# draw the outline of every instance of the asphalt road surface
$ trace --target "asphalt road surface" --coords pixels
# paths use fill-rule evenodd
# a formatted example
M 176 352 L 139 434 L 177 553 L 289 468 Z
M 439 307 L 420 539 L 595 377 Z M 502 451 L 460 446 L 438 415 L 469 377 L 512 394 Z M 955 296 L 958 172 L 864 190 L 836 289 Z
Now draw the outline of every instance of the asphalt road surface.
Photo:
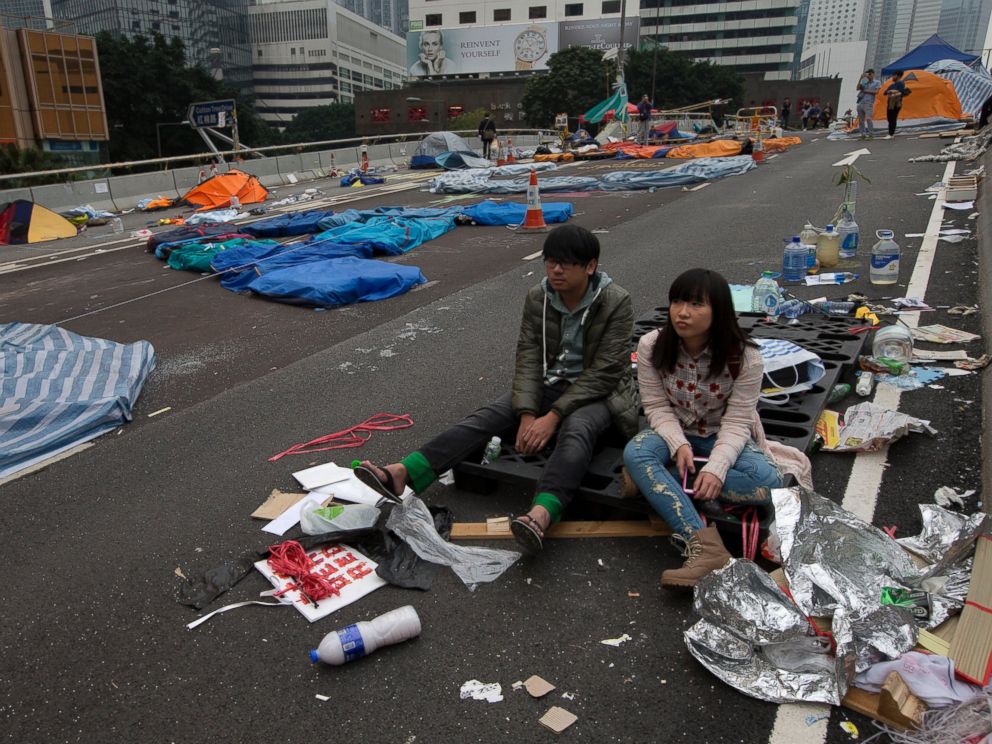
M 228 293 L 212 278 L 168 270 L 136 242 L 97 228 L 70 242 L 0 256 L 0 320 L 61 324 L 75 332 L 122 341 L 150 340 L 159 363 L 139 401 L 133 422 L 72 457 L 0 486 L 0 510 L 7 578 L 0 638 L 0 718 L 4 738 L 17 742 L 177 742 L 332 741 L 397 743 L 551 741 L 537 719 L 554 704 L 579 716 L 561 740 L 596 742 L 745 742 L 849 742 L 839 723 L 852 719 L 866 736 L 874 730 L 869 720 L 837 708 L 789 730 L 777 706 L 754 700 L 726 687 L 691 658 L 681 637 L 691 617 L 691 597 L 661 590 L 658 575 L 681 560 L 664 539 L 552 540 L 538 559 L 522 559 L 497 581 L 471 592 L 445 569 L 428 593 L 386 587 L 312 626 L 293 610 L 251 607 L 224 614 L 191 631 L 184 626 L 199 615 L 174 601 L 177 566 L 188 576 L 270 542 L 249 515 L 273 489 L 295 490 L 292 471 L 330 459 L 345 465 L 355 456 L 391 461 L 509 386 L 522 297 L 542 277 L 541 236 L 518 234 L 506 228 L 460 227 L 396 260 L 420 266 L 430 284 L 392 300 L 321 312 Z M 637 314 L 663 303 L 671 279 L 693 265 L 719 269 L 732 282 L 751 283 L 763 269 L 780 269 L 783 237 L 798 233 L 806 219 L 824 225 L 843 196 L 831 164 L 863 143 L 830 142 L 807 133 L 803 144 L 750 172 L 693 190 L 543 196 L 544 201 L 572 201 L 577 223 L 600 232 L 603 269 L 633 294 Z M 919 532 L 918 503 L 930 501 L 936 487 L 979 488 L 979 376 L 971 374 L 901 395 L 900 409 L 931 421 L 939 436 L 912 435 L 855 471 L 881 479 L 864 506 L 877 524 L 897 525 L 899 536 Z M 922 240 L 902 236 L 925 231 L 933 202 L 917 194 L 943 176 L 944 164 L 910 164 L 907 157 L 938 151 L 942 141 L 901 137 L 872 143 L 856 165 L 871 181 L 862 185 L 857 208 L 863 237 L 862 274 L 875 229 L 892 228 L 904 249 L 900 285 L 880 292 L 864 279 L 843 287 L 797 289 L 802 298 L 861 291 L 872 297 L 904 295 Z M 423 619 L 422 637 L 344 667 L 313 666 L 306 656 L 326 632 L 410 603 Z M 973 235 L 960 243 L 938 243 L 925 296 L 934 307 L 977 303 L 977 245 Z M 290 445 L 358 423 L 377 412 L 410 413 L 414 428 L 376 435 L 360 450 L 266 461 Z M 529 494 L 506 486 L 485 497 L 435 484 L 424 500 L 450 507 L 461 522 L 523 511 Z M 814 455 L 816 490 L 840 502 L 862 486 L 852 482 L 853 455 Z M 438 204 L 417 182 L 391 178 L 412 188 L 389 193 L 367 188 L 350 206 Z M 459 687 L 469 679 L 502 683 L 504 702 L 459 700 Z M 270 585 L 254 572 L 210 607 L 256 598 Z M 536 673 L 558 686 L 540 701 L 510 686 Z M 980 316 L 956 317 L 939 308 L 920 319 L 978 332 Z M 326 192 L 318 206 L 333 207 L 342 190 L 329 180 L 278 191 L 274 199 L 316 185 Z M 658 163 L 576 165 L 573 174 Z M 975 228 L 968 212 L 948 212 L 949 224 Z M 633 639 L 616 649 L 599 642 L 625 633 Z M 146 215 L 129 215 L 126 231 L 145 226 Z

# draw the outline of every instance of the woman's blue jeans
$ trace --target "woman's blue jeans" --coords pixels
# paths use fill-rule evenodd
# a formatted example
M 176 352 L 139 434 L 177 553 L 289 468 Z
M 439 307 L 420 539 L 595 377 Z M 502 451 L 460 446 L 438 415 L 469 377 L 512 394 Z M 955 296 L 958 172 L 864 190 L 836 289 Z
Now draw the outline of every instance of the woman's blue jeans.
M 674 530 L 687 538 L 694 532 L 703 528 L 703 522 L 691 497 L 683 491 L 681 481 L 668 468 L 674 461 L 665 440 L 651 429 L 645 429 L 629 441 L 624 452 L 624 462 L 633 480 L 652 506 Z M 735 504 L 770 504 L 770 488 L 782 487 L 783 479 L 779 470 L 752 440 L 748 440 L 733 467 L 728 470 L 719 501 Z M 708 457 L 716 442 L 716 434 L 708 437 L 686 436 L 696 457 Z M 702 465 L 697 463 L 697 475 Z

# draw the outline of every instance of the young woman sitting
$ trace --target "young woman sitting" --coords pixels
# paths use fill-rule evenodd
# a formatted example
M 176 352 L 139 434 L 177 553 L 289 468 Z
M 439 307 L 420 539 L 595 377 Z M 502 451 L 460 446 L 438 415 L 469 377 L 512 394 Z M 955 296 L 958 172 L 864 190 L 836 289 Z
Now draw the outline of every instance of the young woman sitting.
M 679 275 L 669 290 L 669 319 L 663 328 L 643 335 L 637 349 L 639 389 L 649 428 L 634 436 L 624 451 L 626 474 L 682 541 L 686 560 L 681 568 L 662 572 L 661 584 L 668 588 L 688 588 L 730 559 L 714 524 L 705 526 L 696 505 L 720 501 L 735 504 L 769 504 L 770 489 L 783 486 L 784 474 L 794 475 L 803 486 L 811 488 L 809 460 L 799 450 L 766 440 L 756 411 L 763 375 L 761 352 L 738 325 L 729 285 L 719 273 L 696 268 Z M 667 470 L 674 463 L 678 476 Z

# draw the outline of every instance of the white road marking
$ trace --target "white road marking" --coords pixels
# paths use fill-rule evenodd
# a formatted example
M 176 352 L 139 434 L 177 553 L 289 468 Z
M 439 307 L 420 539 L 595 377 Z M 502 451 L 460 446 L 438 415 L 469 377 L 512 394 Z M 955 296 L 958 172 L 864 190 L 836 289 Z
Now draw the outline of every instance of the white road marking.
M 859 150 L 853 151 L 837 162 L 832 164 L 832 167 L 845 166 L 853 164 L 861 155 L 869 155 L 871 154 L 870 150 L 864 148 Z
M 542 251 L 538 251 L 522 258 L 522 260 L 527 261 L 533 260 L 539 257 L 543 254 L 543 249 Z
M 870 453 L 861 452 L 856 455 L 841 506 L 867 522 L 872 522 L 878 499 L 882 478 L 887 462 L 887 447 L 878 452 Z M 826 740 L 828 719 L 818 720 L 810 726 L 806 724 L 806 717 L 831 713 L 831 706 L 814 704 L 788 704 L 779 706 L 768 744 L 793 744 L 800 741 L 806 744 L 821 744 Z M 933 265 L 941 223 L 943 219 L 945 190 L 940 190 L 937 194 L 923 241 L 906 292 L 906 297 L 924 299 Z M 873 402 L 892 410 L 898 410 L 902 390 L 894 386 L 883 385 L 877 387 Z M 914 328 L 919 324 L 919 312 L 900 316 L 909 327 Z M 949 161 L 941 181 L 945 184 L 954 173 L 956 162 Z

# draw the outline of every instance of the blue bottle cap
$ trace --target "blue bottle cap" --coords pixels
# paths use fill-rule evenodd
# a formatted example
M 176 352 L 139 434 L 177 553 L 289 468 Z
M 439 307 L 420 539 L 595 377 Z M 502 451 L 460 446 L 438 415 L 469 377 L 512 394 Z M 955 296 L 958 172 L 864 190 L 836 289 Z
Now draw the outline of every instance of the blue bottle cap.
M 313 649 L 309 651 L 309 656 L 312 663 L 316 663 L 320 661 L 317 649 Z
M 796 235 L 794 235 L 791 240 L 792 243 L 800 243 L 801 241 L 800 236 Z

